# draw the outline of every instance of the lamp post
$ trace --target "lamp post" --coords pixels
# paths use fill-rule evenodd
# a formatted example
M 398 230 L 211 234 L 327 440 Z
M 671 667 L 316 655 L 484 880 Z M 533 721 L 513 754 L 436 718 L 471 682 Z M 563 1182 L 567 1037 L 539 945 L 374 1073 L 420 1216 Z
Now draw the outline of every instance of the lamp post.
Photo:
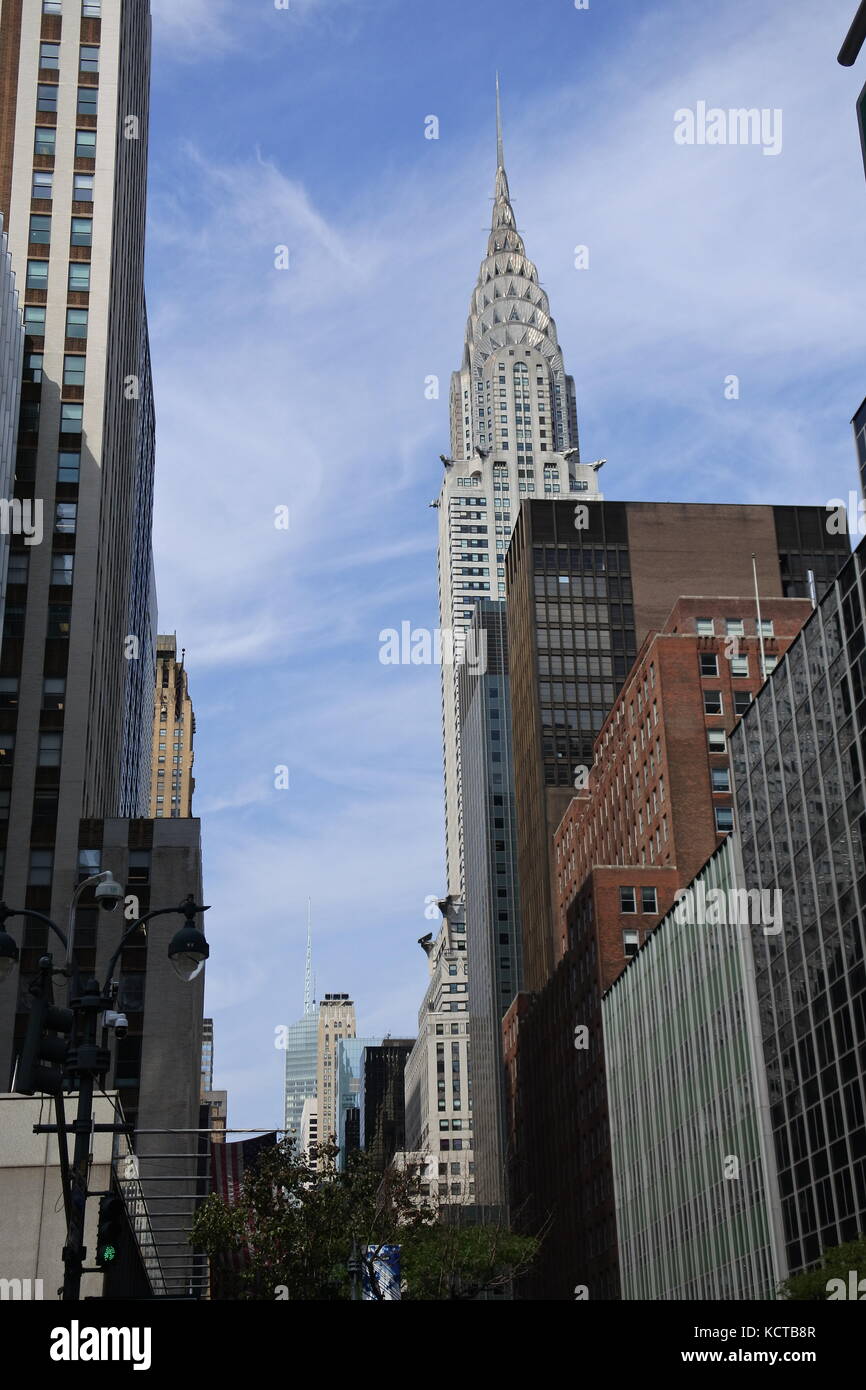
M 19 954 L 17 945 L 4 927 L 9 918 L 19 916 L 42 922 L 61 940 L 67 958 L 64 967 L 55 969 L 50 952 L 39 960 L 39 980 L 32 989 L 34 1001 L 14 1089 L 26 1095 L 39 1090 L 55 1097 L 58 1139 L 67 1221 L 67 1237 L 63 1252 L 64 1272 L 63 1301 L 78 1301 L 86 1251 L 83 1245 L 95 1078 L 105 1076 L 111 1061 L 109 1049 L 97 1045 L 98 1016 L 113 1006 L 112 974 L 128 939 L 141 927 L 158 916 L 178 913 L 186 919 L 169 944 L 168 956 L 178 976 L 188 983 L 201 972 L 210 949 L 194 918 L 209 909 L 196 903 L 191 894 L 178 906 L 151 910 L 130 925 L 124 932 L 111 959 L 103 987 L 94 976 L 83 981 L 74 954 L 74 913 L 80 891 L 89 884 L 98 883 L 96 896 L 103 905 L 113 907 L 123 898 L 123 890 L 107 870 L 81 883 L 73 896 L 68 937 L 45 915 L 32 909 L 14 909 L 0 902 L 0 982 L 10 977 Z M 71 983 L 68 1009 L 53 1007 L 53 975 L 65 975 Z M 63 1107 L 64 1083 L 70 1090 L 77 1079 L 78 1093 L 77 1119 L 67 1127 Z M 73 1157 L 69 1165 L 67 1137 L 70 1128 L 75 1137 Z

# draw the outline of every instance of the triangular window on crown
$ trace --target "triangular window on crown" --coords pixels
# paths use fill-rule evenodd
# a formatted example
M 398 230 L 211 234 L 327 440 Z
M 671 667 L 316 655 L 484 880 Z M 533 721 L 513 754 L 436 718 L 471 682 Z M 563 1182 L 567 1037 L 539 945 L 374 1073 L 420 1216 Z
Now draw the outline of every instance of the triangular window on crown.
M 520 322 L 520 316 L 518 311 L 516 307 L 512 309 L 509 322 Z

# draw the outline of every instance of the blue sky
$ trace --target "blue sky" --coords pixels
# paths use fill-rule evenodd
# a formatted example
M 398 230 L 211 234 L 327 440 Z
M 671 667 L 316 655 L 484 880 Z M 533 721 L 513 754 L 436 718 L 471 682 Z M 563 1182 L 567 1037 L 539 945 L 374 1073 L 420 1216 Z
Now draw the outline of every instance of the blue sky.
M 379 664 L 381 629 L 436 625 L 436 497 L 448 440 L 448 374 L 459 365 L 469 298 L 485 246 L 495 168 L 494 68 L 502 72 L 506 159 L 516 215 L 547 291 L 577 395 L 583 456 L 609 459 L 601 480 L 608 498 L 822 504 L 857 485 L 849 419 L 865 394 L 863 258 L 866 194 L 853 106 L 866 69 L 842 70 L 834 59 L 856 7 L 854 0 L 715 0 L 591 0 L 588 12 L 565 0 L 537 4 L 320 0 L 155 0 L 148 285 L 158 418 L 155 538 L 161 626 L 185 646 L 197 719 L 195 811 L 202 817 L 210 942 L 207 1008 L 215 1019 L 216 1085 L 228 1088 L 231 1126 L 280 1124 L 283 1064 L 273 1033 L 301 1012 L 306 899 L 313 898 L 317 990 L 351 993 L 363 1034 L 412 1034 L 425 984 L 425 898 L 444 891 L 439 670 Z M 783 149 L 775 158 L 752 146 L 677 146 L 673 112 L 703 100 L 711 106 L 782 109 Z M 439 376 L 441 399 L 425 400 L 424 380 Z M 725 377 L 740 377 L 740 399 L 725 399 Z M 426 116 L 439 117 L 439 140 L 424 139 Z M 589 246 L 589 269 L 575 269 L 575 246 Z M 290 507 L 289 530 L 274 527 L 275 508 Z M 289 767 L 289 790 L 274 788 L 277 766 Z M 275 269 L 276 247 L 289 247 L 289 269 Z

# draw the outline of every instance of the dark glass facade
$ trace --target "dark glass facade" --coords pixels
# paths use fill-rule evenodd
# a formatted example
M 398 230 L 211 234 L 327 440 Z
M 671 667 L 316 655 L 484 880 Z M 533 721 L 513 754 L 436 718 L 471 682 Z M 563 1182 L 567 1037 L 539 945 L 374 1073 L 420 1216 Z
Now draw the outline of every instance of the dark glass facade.
M 522 948 L 518 886 L 506 611 L 504 605 L 484 599 L 475 608 L 470 629 L 474 652 L 486 655 L 483 663 L 458 667 L 458 689 L 460 706 L 466 915 L 472 1048 L 470 1064 L 474 1102 L 476 1195 L 480 1205 L 501 1206 L 506 1202 L 504 1092 L 501 1019 L 521 985 Z
M 866 398 L 861 405 L 853 418 L 852 423 L 855 439 L 861 487 L 861 496 L 866 499 Z
M 381 1045 L 365 1047 L 362 1055 L 360 1090 L 360 1147 L 369 1153 L 375 1165 L 384 1171 L 389 1165 L 396 1152 L 405 1148 L 405 1097 L 404 1076 L 405 1066 L 414 1045 L 414 1039 L 385 1039 Z
M 787 1262 L 793 1274 L 817 1262 L 825 1249 L 854 1239 L 866 1229 L 866 797 L 866 642 L 864 638 L 864 545 L 860 545 L 730 738 L 745 879 L 750 886 L 781 890 L 785 929 L 778 935 L 755 939 L 756 982 L 781 1197 Z

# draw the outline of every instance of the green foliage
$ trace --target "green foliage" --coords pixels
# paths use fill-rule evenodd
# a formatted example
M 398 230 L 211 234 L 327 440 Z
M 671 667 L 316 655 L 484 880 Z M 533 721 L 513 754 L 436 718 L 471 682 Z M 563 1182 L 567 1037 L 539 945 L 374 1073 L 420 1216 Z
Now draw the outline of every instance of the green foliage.
M 841 1279 L 847 1288 L 851 1270 L 856 1273 L 858 1281 L 866 1276 L 866 1237 L 860 1236 L 854 1241 L 826 1250 L 820 1267 L 791 1277 L 780 1285 L 779 1292 L 780 1299 L 792 1301 L 829 1301 L 830 1295 L 826 1284 L 833 1279 Z
M 352 1276 L 349 1270 L 353 1249 L 359 1253 L 393 1243 L 402 1246 L 403 1298 L 429 1300 L 474 1298 L 481 1292 L 504 1285 L 529 1266 L 539 1243 L 496 1225 L 460 1225 L 438 1221 L 436 1209 L 420 1196 L 420 1180 L 404 1172 L 375 1170 L 365 1153 L 350 1154 L 345 1172 L 336 1171 L 336 1147 L 319 1146 L 320 1167 L 298 1151 L 293 1140 L 288 1139 L 262 1154 L 254 1170 L 245 1174 L 238 1204 L 230 1207 L 214 1194 L 203 1204 L 196 1217 L 191 1242 L 220 1267 L 218 1297 L 247 1300 L 344 1300 L 352 1298 Z

